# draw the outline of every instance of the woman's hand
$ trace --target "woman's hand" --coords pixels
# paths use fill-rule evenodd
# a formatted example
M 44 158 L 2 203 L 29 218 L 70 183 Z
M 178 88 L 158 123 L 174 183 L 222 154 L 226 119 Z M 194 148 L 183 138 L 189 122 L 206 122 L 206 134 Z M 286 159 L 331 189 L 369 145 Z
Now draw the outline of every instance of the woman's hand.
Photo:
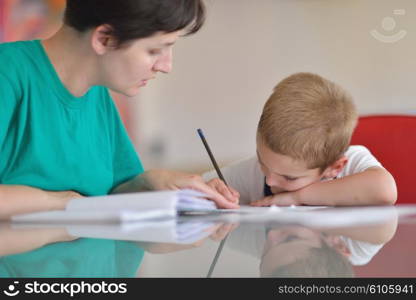
M 79 198 L 83 197 L 82 195 L 74 191 L 46 191 L 47 195 L 48 195 L 49 199 L 54 200 L 60 201 L 66 203 L 70 200 L 75 198 Z
M 232 209 L 239 208 L 238 202 L 239 194 L 233 188 L 227 188 L 223 182 L 219 180 L 211 180 L 207 185 L 200 175 L 174 171 L 162 170 L 149 170 L 140 175 L 139 177 L 142 182 L 139 184 L 143 187 L 144 186 L 149 190 L 165 190 L 188 189 L 193 189 L 201 192 L 207 195 L 207 198 L 215 202 L 218 208 L 230 208 Z

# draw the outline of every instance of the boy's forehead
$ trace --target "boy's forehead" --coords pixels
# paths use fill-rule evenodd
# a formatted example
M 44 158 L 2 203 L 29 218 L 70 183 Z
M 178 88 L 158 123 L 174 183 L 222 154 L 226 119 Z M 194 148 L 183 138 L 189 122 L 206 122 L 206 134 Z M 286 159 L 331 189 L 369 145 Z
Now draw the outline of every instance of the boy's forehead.
M 309 169 L 305 161 L 293 159 L 292 157 L 274 152 L 266 145 L 262 142 L 258 140 L 257 143 L 257 155 L 260 162 L 266 165 L 270 170 L 283 175 L 299 176 L 308 174 L 315 171 L 317 169 Z

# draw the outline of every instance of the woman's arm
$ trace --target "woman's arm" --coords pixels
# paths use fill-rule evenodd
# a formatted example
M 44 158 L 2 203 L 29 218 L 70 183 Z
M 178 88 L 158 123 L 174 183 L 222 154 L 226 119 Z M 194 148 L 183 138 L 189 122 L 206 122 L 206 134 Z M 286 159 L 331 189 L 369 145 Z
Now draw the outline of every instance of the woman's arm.
M 77 238 L 68 234 L 65 228 L 12 228 L 10 224 L 4 223 L 0 225 L 0 256 L 4 256 L 14 254 L 30 251 L 41 247 L 48 244 L 56 242 L 71 241 Z
M 63 210 L 70 199 L 82 197 L 80 194 L 72 191 L 64 191 L 60 192 L 40 190 L 40 189 L 22 185 L 0 185 L 0 220 L 8 219 L 13 215 L 33 212 L 55 210 Z

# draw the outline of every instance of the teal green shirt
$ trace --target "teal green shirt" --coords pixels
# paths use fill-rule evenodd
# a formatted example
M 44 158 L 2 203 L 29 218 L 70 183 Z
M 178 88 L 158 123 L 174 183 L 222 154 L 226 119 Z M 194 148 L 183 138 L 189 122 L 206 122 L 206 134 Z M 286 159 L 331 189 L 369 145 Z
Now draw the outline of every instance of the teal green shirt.
M 91 278 L 104 277 L 110 278 L 115 277 L 135 277 L 143 257 L 144 251 L 132 242 L 97 239 L 79 239 L 71 242 L 54 243 L 32 251 L 20 254 L 16 254 L 5 257 L 0 257 L 0 278 L 35 277 L 41 278 L 50 277 L 54 278 L 81 277 L 87 277 Z
M 26 185 L 48 190 L 62 191 L 72 190 L 88 196 L 108 194 L 114 187 L 143 172 L 143 167 L 133 147 L 107 89 L 100 86 L 92 87 L 83 97 L 74 97 L 63 85 L 39 41 L 35 40 L 0 44 L 0 184 L 13 184 Z

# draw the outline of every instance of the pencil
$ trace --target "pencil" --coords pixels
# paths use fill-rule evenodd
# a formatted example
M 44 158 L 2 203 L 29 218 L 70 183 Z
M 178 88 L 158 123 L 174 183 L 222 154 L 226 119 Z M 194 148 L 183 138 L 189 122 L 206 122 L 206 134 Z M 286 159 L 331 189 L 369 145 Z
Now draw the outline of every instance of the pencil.
M 200 137 L 213 164 L 219 178 L 228 186 L 221 172 L 213 155 L 201 129 L 197 129 L 198 134 Z M 211 278 L 213 272 L 219 257 L 221 253 L 226 240 L 229 234 L 227 234 L 220 243 L 219 247 L 218 247 L 214 258 L 210 266 L 207 276 L 207 278 Z
M 228 186 L 225 179 L 222 174 L 214 157 L 207 142 L 203 133 L 201 129 L 197 129 L 198 134 L 200 137 L 212 162 L 219 178 Z

